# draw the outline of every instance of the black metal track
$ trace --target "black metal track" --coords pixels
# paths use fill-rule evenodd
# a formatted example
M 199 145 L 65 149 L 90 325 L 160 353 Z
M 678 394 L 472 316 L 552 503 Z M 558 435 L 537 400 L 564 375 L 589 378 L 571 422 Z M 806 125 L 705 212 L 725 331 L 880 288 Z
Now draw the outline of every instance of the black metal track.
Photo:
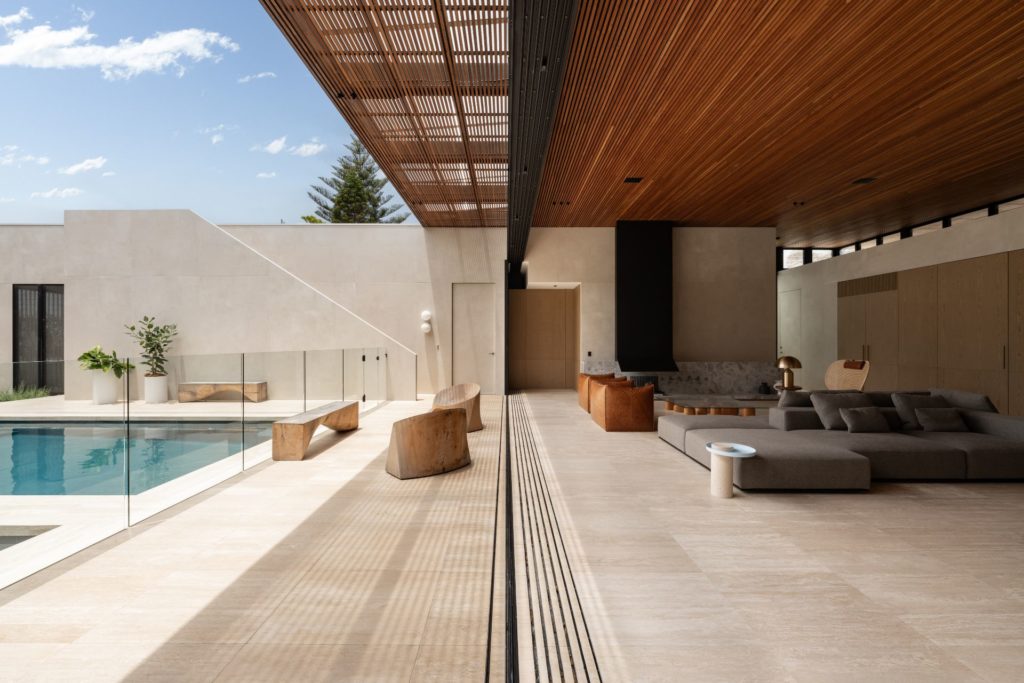
M 510 67 L 511 71 L 508 197 L 508 259 L 513 270 L 520 268 L 524 259 L 547 151 L 556 114 L 577 14 L 577 0 L 511 0 L 510 41 Z

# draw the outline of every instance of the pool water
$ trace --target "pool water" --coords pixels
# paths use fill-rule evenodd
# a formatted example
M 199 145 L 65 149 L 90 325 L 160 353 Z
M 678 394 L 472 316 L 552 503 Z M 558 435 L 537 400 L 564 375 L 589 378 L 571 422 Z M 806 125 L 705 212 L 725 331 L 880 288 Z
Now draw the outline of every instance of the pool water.
M 238 422 L 132 422 L 127 434 L 124 423 L 40 423 L 0 423 L 0 495 L 102 495 L 137 494 L 235 454 L 244 448 L 250 448 L 271 438 L 272 423 L 246 423 L 244 427 Z

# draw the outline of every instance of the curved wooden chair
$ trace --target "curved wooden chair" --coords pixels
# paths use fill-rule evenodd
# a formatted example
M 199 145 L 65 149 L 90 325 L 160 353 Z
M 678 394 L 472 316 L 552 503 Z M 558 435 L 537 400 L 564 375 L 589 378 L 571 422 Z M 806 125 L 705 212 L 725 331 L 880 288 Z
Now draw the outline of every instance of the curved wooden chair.
M 433 411 L 459 408 L 464 410 L 467 416 L 467 432 L 474 432 L 484 429 L 481 417 L 480 406 L 480 385 L 467 383 L 448 387 L 438 392 L 433 399 Z
M 865 385 L 870 369 L 870 362 L 866 360 L 837 360 L 830 364 L 826 371 L 824 380 L 827 390 L 848 390 L 861 391 Z
M 471 462 L 466 429 L 466 410 L 461 408 L 448 409 L 436 409 L 430 412 L 397 421 L 393 424 L 386 463 L 386 472 L 399 479 L 419 478 L 444 473 L 466 466 Z

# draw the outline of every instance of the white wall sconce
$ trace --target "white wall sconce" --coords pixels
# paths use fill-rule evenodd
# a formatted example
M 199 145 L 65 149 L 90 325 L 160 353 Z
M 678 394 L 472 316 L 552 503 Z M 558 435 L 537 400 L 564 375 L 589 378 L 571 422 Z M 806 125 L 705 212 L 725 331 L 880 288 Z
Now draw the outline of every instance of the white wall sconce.
M 420 315 L 421 320 L 424 322 L 429 322 L 432 318 L 432 313 L 428 310 L 423 310 Z
M 429 334 L 432 330 L 432 326 L 427 322 L 423 322 L 420 327 L 421 331 L 425 334 Z
M 432 330 L 432 325 L 431 327 L 430 321 L 432 318 L 432 313 L 428 310 L 423 310 L 420 315 L 421 320 L 423 321 L 420 327 L 421 331 L 425 334 L 429 334 Z

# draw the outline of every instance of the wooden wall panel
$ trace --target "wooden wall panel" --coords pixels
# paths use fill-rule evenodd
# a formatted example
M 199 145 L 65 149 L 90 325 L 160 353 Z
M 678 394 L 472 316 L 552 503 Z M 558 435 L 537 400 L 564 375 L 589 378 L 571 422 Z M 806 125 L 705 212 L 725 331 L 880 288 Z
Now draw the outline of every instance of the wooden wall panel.
M 578 364 L 578 289 L 526 289 L 509 291 L 509 340 L 510 386 L 515 389 L 550 389 L 575 388 Z
M 1024 193 L 1024 89 L 1020 82 L 1024 53 L 1024 3 L 1011 0 L 959 2 L 916 0 L 740 2 L 670 2 L 663 0 L 579 0 L 577 22 L 533 221 L 536 226 L 612 226 L 618 220 L 669 220 L 681 225 L 778 226 L 779 246 L 838 246 Z M 852 182 L 865 176 L 877 179 L 867 186 Z M 641 183 L 625 184 L 625 177 L 642 177 Z
M 936 380 L 935 370 L 938 366 L 938 287 L 937 283 L 938 267 L 932 266 L 898 273 L 899 312 L 899 364 L 902 376 L 917 381 L 929 378 L 933 384 Z M 932 386 L 925 384 L 908 384 L 905 380 L 902 384 L 904 388 Z
M 897 291 L 891 290 L 862 295 L 865 301 L 865 343 L 867 347 L 867 359 L 871 364 L 867 383 L 864 389 L 874 391 L 899 389 L 898 365 L 899 361 L 899 299 Z
M 862 295 L 837 298 L 838 317 L 837 322 L 837 359 L 864 359 L 865 331 L 865 301 Z
M 1024 250 L 1009 252 L 1008 258 L 1009 288 L 1009 333 L 1008 356 L 1009 386 L 1009 410 L 1012 415 L 1024 415 Z

